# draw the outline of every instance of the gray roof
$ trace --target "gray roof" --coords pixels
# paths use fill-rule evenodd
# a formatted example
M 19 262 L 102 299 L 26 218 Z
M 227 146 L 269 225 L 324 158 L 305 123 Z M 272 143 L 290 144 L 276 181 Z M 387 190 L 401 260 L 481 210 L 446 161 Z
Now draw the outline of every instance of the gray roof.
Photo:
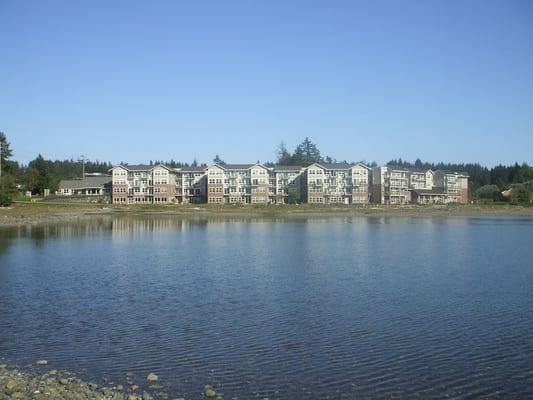
M 197 167 L 191 166 L 187 166 L 189 167 L 180 167 L 175 169 L 182 172 L 203 172 L 205 171 L 207 167 L 203 166 L 195 166 Z
M 248 169 L 252 167 L 257 164 L 215 164 L 218 166 L 224 169 L 229 170 L 244 170 Z
M 134 165 L 124 164 L 120 164 L 114 167 L 122 167 L 130 171 L 150 171 L 154 168 L 160 166 L 170 170 L 172 169 L 167 166 L 162 164 L 147 165 L 143 164 Z
M 106 185 L 111 184 L 111 177 L 107 176 L 95 176 L 93 177 L 86 177 L 83 179 L 61 180 L 59 184 L 59 189 L 73 189 L 96 188 L 100 188 Z
M 349 169 L 356 165 L 355 163 L 316 163 L 319 165 L 325 168 L 325 169 L 334 170 L 338 170 Z
M 466 172 L 462 171 L 462 172 L 446 170 L 445 170 L 440 169 L 435 172 L 440 172 L 446 174 L 455 175 L 459 175 L 467 177 L 469 177 L 469 174 Z
M 131 171 L 149 171 L 155 166 L 153 165 L 147 165 L 141 164 L 135 165 L 121 164 L 117 166 L 119 166 L 122 167 Z
M 302 166 L 284 165 L 275 165 L 272 167 L 274 170 L 275 171 L 299 171 L 303 168 Z

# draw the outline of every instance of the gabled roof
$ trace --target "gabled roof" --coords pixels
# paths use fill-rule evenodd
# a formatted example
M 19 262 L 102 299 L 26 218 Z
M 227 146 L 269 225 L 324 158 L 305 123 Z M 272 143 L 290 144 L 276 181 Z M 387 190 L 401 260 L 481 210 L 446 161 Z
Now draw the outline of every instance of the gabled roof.
M 425 170 L 409 169 L 408 168 L 409 172 L 414 173 L 425 174 L 429 172 L 433 174 L 434 174 L 433 170 L 429 169 Z
M 439 169 L 434 172 L 439 172 L 444 174 L 460 176 L 467 177 L 469 177 L 469 175 L 468 173 L 463 171 L 463 172 L 454 171 L 446 170 Z
M 118 167 L 121 167 L 129 171 L 135 172 L 150 171 L 155 168 L 157 167 L 161 167 L 166 169 L 172 172 L 172 168 L 169 167 L 162 164 L 149 165 L 141 164 L 135 165 L 123 164 L 119 164 L 111 168 L 111 170 Z
M 364 164 L 359 162 L 357 163 L 326 163 L 320 162 L 322 163 L 314 163 L 309 166 L 318 166 L 324 169 L 331 170 L 345 170 L 350 169 L 357 165 L 362 166 L 365 168 L 370 169 L 369 167 Z
M 86 177 L 82 179 L 61 180 L 59 184 L 59 189 L 72 189 L 95 188 L 99 188 L 111 183 L 111 177 L 107 176 L 97 176 L 93 177 Z
M 350 163 L 318 163 L 326 169 L 335 170 L 339 170 L 350 169 L 356 164 Z
M 247 170 L 253 167 L 258 166 L 264 169 L 268 170 L 269 168 L 263 165 L 258 163 L 253 163 L 255 164 L 214 164 L 209 167 L 217 167 L 226 170 Z
M 367 165 L 361 162 L 358 162 L 354 164 L 353 163 L 352 167 L 356 166 L 360 166 L 368 170 L 372 170 L 370 169 L 372 168 Z

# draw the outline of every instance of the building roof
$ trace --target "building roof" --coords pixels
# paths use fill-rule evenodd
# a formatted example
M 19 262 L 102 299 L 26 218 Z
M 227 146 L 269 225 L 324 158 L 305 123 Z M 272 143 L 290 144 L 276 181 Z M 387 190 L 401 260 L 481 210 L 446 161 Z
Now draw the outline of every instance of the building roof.
M 229 170 L 243 170 L 248 169 L 252 167 L 257 164 L 215 164 L 218 166 L 224 169 Z
M 271 167 L 274 171 L 299 171 L 303 169 L 303 167 L 302 166 L 286 165 L 275 165 Z
M 130 171 L 150 171 L 154 168 L 158 167 L 162 167 L 172 171 L 172 168 L 162 164 L 147 165 L 143 164 L 134 165 L 124 164 L 119 164 L 115 166 L 112 169 L 119 167 L 121 167 Z
M 444 170 L 440 169 L 434 172 L 440 172 L 445 174 L 454 175 L 460 176 L 469 177 L 469 174 L 466 172 L 462 171 L 460 172 L 456 171 Z
M 205 172 L 205 171 L 207 167 L 205 166 L 187 166 L 185 167 L 180 167 L 175 169 L 175 170 L 183 172 Z
M 59 189 L 75 189 L 96 188 L 100 188 L 108 184 L 111 184 L 111 177 L 107 176 L 92 176 L 90 177 L 86 177 L 83 179 L 61 180 L 59 184 Z

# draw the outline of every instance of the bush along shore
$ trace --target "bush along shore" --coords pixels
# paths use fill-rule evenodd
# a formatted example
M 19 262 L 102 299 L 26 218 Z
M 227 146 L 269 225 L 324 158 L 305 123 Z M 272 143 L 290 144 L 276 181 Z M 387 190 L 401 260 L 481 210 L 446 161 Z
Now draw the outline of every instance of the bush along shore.
M 0 400 L 105 400 L 155 400 L 159 399 L 166 400 L 185 400 L 179 396 L 171 396 L 163 391 L 161 386 L 157 384 L 158 376 L 152 373 L 147 376 L 147 381 L 154 392 L 142 391 L 137 385 L 133 384 L 131 377 L 127 376 L 128 386 L 108 384 L 101 385 L 81 380 L 68 371 L 51 369 L 41 374 L 34 370 L 23 370 L 9 367 L 5 364 L 0 364 Z M 205 386 L 203 390 L 199 390 L 198 398 L 223 399 L 223 395 L 217 392 L 210 386 Z M 47 365 L 46 360 L 40 360 L 35 363 L 41 367 Z

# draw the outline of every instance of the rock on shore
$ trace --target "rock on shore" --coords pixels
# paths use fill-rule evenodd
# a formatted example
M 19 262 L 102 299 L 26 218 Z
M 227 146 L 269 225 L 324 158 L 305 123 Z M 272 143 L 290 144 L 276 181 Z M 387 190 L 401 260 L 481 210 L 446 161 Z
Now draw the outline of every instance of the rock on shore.
M 140 396 L 133 393 L 126 393 L 117 389 L 117 387 L 105 387 L 90 383 L 83 382 L 63 371 L 54 373 L 56 374 L 47 373 L 40 375 L 8 368 L 4 364 L 0 370 L 0 400 L 54 400 L 58 399 L 67 400 L 132 400 L 151 399 L 151 397 L 147 392 Z

